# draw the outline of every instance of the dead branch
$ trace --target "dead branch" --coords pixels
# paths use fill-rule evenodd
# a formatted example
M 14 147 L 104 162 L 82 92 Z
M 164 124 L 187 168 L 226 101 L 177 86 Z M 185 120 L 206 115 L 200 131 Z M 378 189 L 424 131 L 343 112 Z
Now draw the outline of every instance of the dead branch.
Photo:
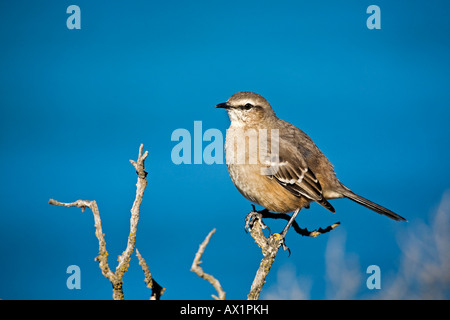
M 253 222 L 253 226 L 250 233 L 259 247 L 261 248 L 264 256 L 261 262 L 251 286 L 250 292 L 247 296 L 248 300 L 258 300 L 262 288 L 265 283 L 265 279 L 269 272 L 272 266 L 278 251 L 278 250 L 282 243 L 281 235 L 279 233 L 275 233 L 266 238 L 262 230 L 262 225 L 259 217 Z
M 191 271 L 195 272 L 198 276 L 210 282 L 216 290 L 219 296 L 212 295 L 213 298 L 217 300 L 225 300 L 225 293 L 222 288 L 219 281 L 211 275 L 204 272 L 200 265 L 201 261 L 200 260 L 207 245 L 212 235 L 217 230 L 214 228 L 207 236 L 204 241 L 200 244 L 199 249 L 195 256 L 193 263 L 191 267 Z
M 266 238 L 262 230 L 267 227 L 262 221 L 262 218 L 279 218 L 289 220 L 289 215 L 285 214 L 278 214 L 272 213 L 267 210 L 258 211 L 257 213 L 253 207 L 253 211 L 246 217 L 246 227 L 250 226 L 250 233 L 256 243 L 262 250 L 264 256 L 261 262 L 251 286 L 250 292 L 247 296 L 248 300 L 256 300 L 258 299 L 266 278 L 275 260 L 278 251 L 282 243 L 282 239 L 280 233 L 275 233 Z M 292 225 L 295 231 L 303 236 L 315 237 L 319 235 L 330 231 L 337 227 L 340 223 L 338 222 L 324 229 L 320 228 L 317 230 L 309 231 L 305 228 L 300 228 L 295 221 Z M 249 215 L 253 217 L 249 219 Z
M 325 228 L 325 229 L 321 228 L 311 231 L 310 231 L 306 228 L 301 228 L 295 220 L 292 225 L 292 228 L 299 234 L 303 236 L 313 237 L 317 237 L 318 235 L 323 234 L 329 232 L 335 228 L 340 225 L 340 222 L 337 222 Z M 289 221 L 290 217 L 288 214 L 282 213 L 274 213 L 264 209 L 264 210 L 257 212 L 261 214 L 261 218 L 282 219 Z
M 96 201 L 78 200 L 72 203 L 63 203 L 50 198 L 49 204 L 68 207 L 80 207 L 84 213 L 85 208 L 89 207 L 93 213 L 95 222 L 96 236 L 99 242 L 99 254 L 96 258 L 103 275 L 112 283 L 113 289 L 113 300 L 124 300 L 123 287 L 123 277 L 128 268 L 132 252 L 134 251 L 137 231 L 137 226 L 139 219 L 139 210 L 147 183 L 146 176 L 147 174 L 144 169 L 144 162 L 149 152 L 143 153 L 143 144 L 141 144 L 139 150 L 139 155 L 137 161 L 130 160 L 131 164 L 135 167 L 138 178 L 136 186 L 136 196 L 131 210 L 130 227 L 130 233 L 128 239 L 127 246 L 124 252 L 118 258 L 118 264 L 114 273 L 110 270 L 107 260 L 108 254 L 106 250 L 106 242 L 102 231 L 100 215 Z
M 139 211 L 145 189 L 147 185 L 147 180 L 146 178 L 147 174 L 144 169 L 144 164 L 145 160 L 148 155 L 148 150 L 143 154 L 143 144 L 141 144 L 139 150 L 138 158 L 137 162 L 132 160 L 129 161 L 134 167 L 138 176 L 136 187 L 136 194 L 131 211 L 130 228 L 130 233 L 128 239 L 127 246 L 125 250 L 122 255 L 120 255 L 118 259 L 119 263 L 116 269 L 116 275 L 122 279 L 124 274 L 127 270 L 131 257 L 131 255 L 134 250 L 137 230 L 137 226 L 139 219 Z
M 57 201 L 53 199 L 49 199 L 49 204 L 54 205 L 68 207 L 80 207 L 83 213 L 86 207 L 90 208 L 93 213 L 94 217 L 96 232 L 95 230 L 95 234 L 99 242 L 99 253 L 96 259 L 99 263 L 99 266 L 101 270 L 103 275 L 112 283 L 114 288 L 115 279 L 115 275 L 110 269 L 107 261 L 108 253 L 106 249 L 106 245 L 105 236 L 102 230 L 101 220 L 99 210 L 96 201 L 82 200 L 78 200 L 72 203 L 64 203 Z
M 166 289 L 158 284 L 153 278 L 151 274 L 148 266 L 146 262 L 139 252 L 137 248 L 136 249 L 136 257 L 137 255 L 139 261 L 139 265 L 142 267 L 145 277 L 145 284 L 146 282 L 148 288 L 152 290 L 152 294 L 150 298 L 150 300 L 160 300 L 160 298 L 165 291 Z

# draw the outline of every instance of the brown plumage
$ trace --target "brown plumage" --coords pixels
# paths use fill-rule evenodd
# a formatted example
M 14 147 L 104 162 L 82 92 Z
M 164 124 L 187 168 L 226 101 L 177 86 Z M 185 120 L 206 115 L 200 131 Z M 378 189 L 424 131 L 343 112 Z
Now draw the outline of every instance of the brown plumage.
M 239 191 L 249 200 L 262 206 L 271 211 L 283 213 L 297 211 L 309 206 L 310 202 L 316 202 L 332 212 L 336 211 L 328 200 L 346 197 L 378 213 L 385 215 L 394 220 L 406 220 L 401 216 L 352 192 L 338 180 L 331 163 L 317 147 L 308 135 L 293 125 L 278 118 L 269 103 L 260 95 L 250 92 L 238 92 L 230 97 L 226 103 L 217 104 L 216 108 L 225 108 L 228 112 L 231 124 L 226 136 L 225 151 L 226 162 L 231 179 Z

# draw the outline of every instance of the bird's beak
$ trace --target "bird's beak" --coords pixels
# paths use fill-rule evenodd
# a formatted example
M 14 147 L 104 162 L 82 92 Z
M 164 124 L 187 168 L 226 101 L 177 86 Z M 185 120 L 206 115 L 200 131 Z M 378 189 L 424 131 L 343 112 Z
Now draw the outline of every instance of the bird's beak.
M 216 105 L 215 108 L 222 108 L 226 109 L 230 108 L 230 104 L 229 106 L 225 101 L 225 103 L 221 103 Z

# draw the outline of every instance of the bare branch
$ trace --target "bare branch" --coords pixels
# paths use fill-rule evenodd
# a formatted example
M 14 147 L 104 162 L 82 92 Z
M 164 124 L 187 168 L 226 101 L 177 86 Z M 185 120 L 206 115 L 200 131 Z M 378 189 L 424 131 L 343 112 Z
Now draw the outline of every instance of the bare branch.
M 128 239 L 127 246 L 125 250 L 122 255 L 118 259 L 119 263 L 116 269 L 116 275 L 122 279 L 124 274 L 127 270 L 131 257 L 131 255 L 134 250 L 137 230 L 137 226 L 139 219 L 139 211 L 145 189 L 147 185 L 147 180 L 146 178 L 147 174 L 144 169 L 144 162 L 148 154 L 147 150 L 143 155 L 143 144 L 141 144 L 139 149 L 139 153 L 137 162 L 130 159 L 130 163 L 135 167 L 138 178 L 136 186 L 136 194 L 134 202 L 131 210 L 130 229 L 130 233 Z
M 147 175 L 147 172 L 145 172 L 144 167 L 144 162 L 147 156 L 148 156 L 148 152 L 147 150 L 144 154 L 143 151 L 143 144 L 141 144 L 139 150 L 138 160 L 137 162 L 133 160 L 129 160 L 131 164 L 135 167 L 137 173 L 140 178 L 145 179 Z
M 278 250 L 282 243 L 281 235 L 279 233 L 275 233 L 266 238 L 262 231 L 262 227 L 261 222 L 258 217 L 254 222 L 251 230 L 251 234 L 255 241 L 262 250 L 264 257 L 261 262 L 254 279 L 248 296 L 248 300 L 258 300 L 262 288 L 265 283 L 265 279 L 269 272 L 277 254 Z
M 80 207 L 83 213 L 86 207 L 90 208 L 93 213 L 94 217 L 96 232 L 95 230 L 95 234 L 99 242 L 99 253 L 96 259 L 99 263 L 99 266 L 103 274 L 106 278 L 112 282 L 114 281 L 115 277 L 114 273 L 110 269 L 107 261 L 108 253 L 106 249 L 106 243 L 104 235 L 102 231 L 101 219 L 98 207 L 96 201 L 82 200 L 78 200 L 72 203 L 64 203 L 57 201 L 53 199 L 49 199 L 49 204 L 67 207 Z
M 150 298 L 150 300 L 160 300 L 160 298 L 165 291 L 166 290 L 165 288 L 160 286 L 153 278 L 151 274 L 148 266 L 146 262 L 139 252 L 137 248 L 136 250 L 136 256 L 137 256 L 139 260 L 139 264 L 142 268 L 145 276 L 145 284 L 146 282 L 148 288 L 152 289 L 152 294 Z
M 214 228 L 207 236 L 204 241 L 200 244 L 199 249 L 195 256 L 193 263 L 191 267 L 191 271 L 195 272 L 198 276 L 210 282 L 217 291 L 219 296 L 212 295 L 213 298 L 217 300 L 225 300 L 225 293 L 222 288 L 219 281 L 211 275 L 204 272 L 200 265 L 201 261 L 200 260 L 209 241 L 212 235 L 217 230 Z
M 266 227 L 261 218 L 273 218 L 277 219 L 279 218 L 289 220 L 289 215 L 285 214 L 278 214 L 272 213 L 267 210 L 263 210 L 258 212 L 254 210 L 246 218 L 246 227 L 250 225 L 250 232 L 256 243 L 262 250 L 264 257 L 261 261 L 251 287 L 250 292 L 248 295 L 248 300 L 256 300 L 258 299 L 266 278 L 271 268 L 282 242 L 281 234 L 276 233 L 273 234 L 266 238 L 262 230 Z M 340 223 L 338 222 L 324 229 L 320 228 L 317 230 L 309 231 L 305 228 L 300 228 L 294 220 L 292 226 L 296 232 L 304 236 L 315 237 L 319 235 L 330 231 L 337 227 Z
M 252 211 L 246 218 L 246 227 L 251 227 L 252 221 L 247 221 L 258 215 L 263 229 L 268 227 L 261 221 L 262 218 L 283 219 L 289 221 L 290 217 L 288 214 L 282 213 L 274 213 L 269 211 L 265 209 L 260 211 L 255 211 L 254 206 Z M 292 227 L 297 233 L 303 236 L 313 237 L 317 237 L 318 235 L 323 234 L 329 232 L 341 224 L 337 222 L 329 226 L 324 229 L 320 228 L 316 230 L 310 231 L 306 228 L 301 228 L 295 220 L 292 225 Z
M 99 242 L 99 254 L 96 258 L 103 275 L 113 284 L 113 300 L 124 300 L 123 287 L 123 277 L 128 268 L 132 252 L 134 251 L 136 238 L 137 226 L 139 219 L 139 210 L 142 200 L 144 191 L 147 185 L 146 174 L 144 167 L 144 162 L 149 152 L 143 153 L 143 144 L 141 144 L 139 150 L 139 155 L 137 161 L 130 160 L 131 164 L 135 167 L 138 178 L 136 186 L 136 196 L 131 210 L 130 231 L 126 249 L 118 259 L 118 264 L 114 273 L 110 270 L 107 260 L 108 254 L 106 250 L 106 242 L 102 231 L 100 214 L 97 205 L 96 201 L 78 200 L 72 203 L 63 203 L 50 198 L 49 204 L 67 207 L 80 207 L 84 211 L 87 206 L 92 210 L 94 217 L 96 230 L 95 234 Z

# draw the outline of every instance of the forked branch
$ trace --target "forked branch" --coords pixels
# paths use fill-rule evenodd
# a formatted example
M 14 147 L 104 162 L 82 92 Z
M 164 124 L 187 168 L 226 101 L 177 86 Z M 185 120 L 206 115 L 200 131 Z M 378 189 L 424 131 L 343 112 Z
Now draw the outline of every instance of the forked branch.
M 99 253 L 96 258 L 103 275 L 112 283 L 113 289 L 113 300 L 123 300 L 124 296 L 122 287 L 123 283 L 123 277 L 128 268 L 132 252 L 134 251 L 137 231 L 137 226 L 139 219 L 139 211 L 145 189 L 147 184 L 146 174 L 144 164 L 145 160 L 148 155 L 148 152 L 143 153 L 143 145 L 141 144 L 139 149 L 139 153 L 137 161 L 129 160 L 135 169 L 138 176 L 136 187 L 136 196 L 131 210 L 130 231 L 126 248 L 119 257 L 117 266 L 115 272 L 112 272 L 107 262 L 108 253 L 106 249 L 106 244 L 105 237 L 102 230 L 100 214 L 96 201 L 80 200 L 70 203 L 63 203 L 50 198 L 49 204 L 67 207 L 80 207 L 83 213 L 86 207 L 90 208 L 93 213 L 96 229 L 95 234 L 99 242 Z M 154 297 L 159 297 L 163 291 Z
M 289 215 L 272 213 L 267 210 L 256 212 L 254 208 L 250 215 L 254 218 L 246 218 L 246 227 L 250 226 L 250 233 L 256 243 L 262 250 L 264 256 L 257 271 L 247 298 L 250 300 L 257 300 L 265 283 L 265 280 L 275 260 L 278 251 L 283 241 L 279 233 L 271 234 L 268 238 L 264 235 L 263 230 L 267 226 L 262 222 L 262 218 L 281 218 L 289 221 Z M 319 235 L 330 231 L 337 227 L 340 223 L 338 222 L 324 229 L 320 228 L 317 230 L 309 231 L 305 228 L 300 228 L 294 220 L 292 226 L 296 232 L 304 236 L 315 237 Z
M 195 272 L 198 276 L 210 282 L 216 290 L 219 296 L 212 295 L 213 298 L 217 300 L 225 300 L 225 293 L 220 284 L 220 282 L 211 275 L 204 272 L 200 265 L 202 261 L 200 260 L 209 241 L 212 235 L 217 230 L 214 228 L 207 236 L 204 241 L 200 245 L 198 251 L 195 256 L 193 263 L 191 267 L 191 271 Z

